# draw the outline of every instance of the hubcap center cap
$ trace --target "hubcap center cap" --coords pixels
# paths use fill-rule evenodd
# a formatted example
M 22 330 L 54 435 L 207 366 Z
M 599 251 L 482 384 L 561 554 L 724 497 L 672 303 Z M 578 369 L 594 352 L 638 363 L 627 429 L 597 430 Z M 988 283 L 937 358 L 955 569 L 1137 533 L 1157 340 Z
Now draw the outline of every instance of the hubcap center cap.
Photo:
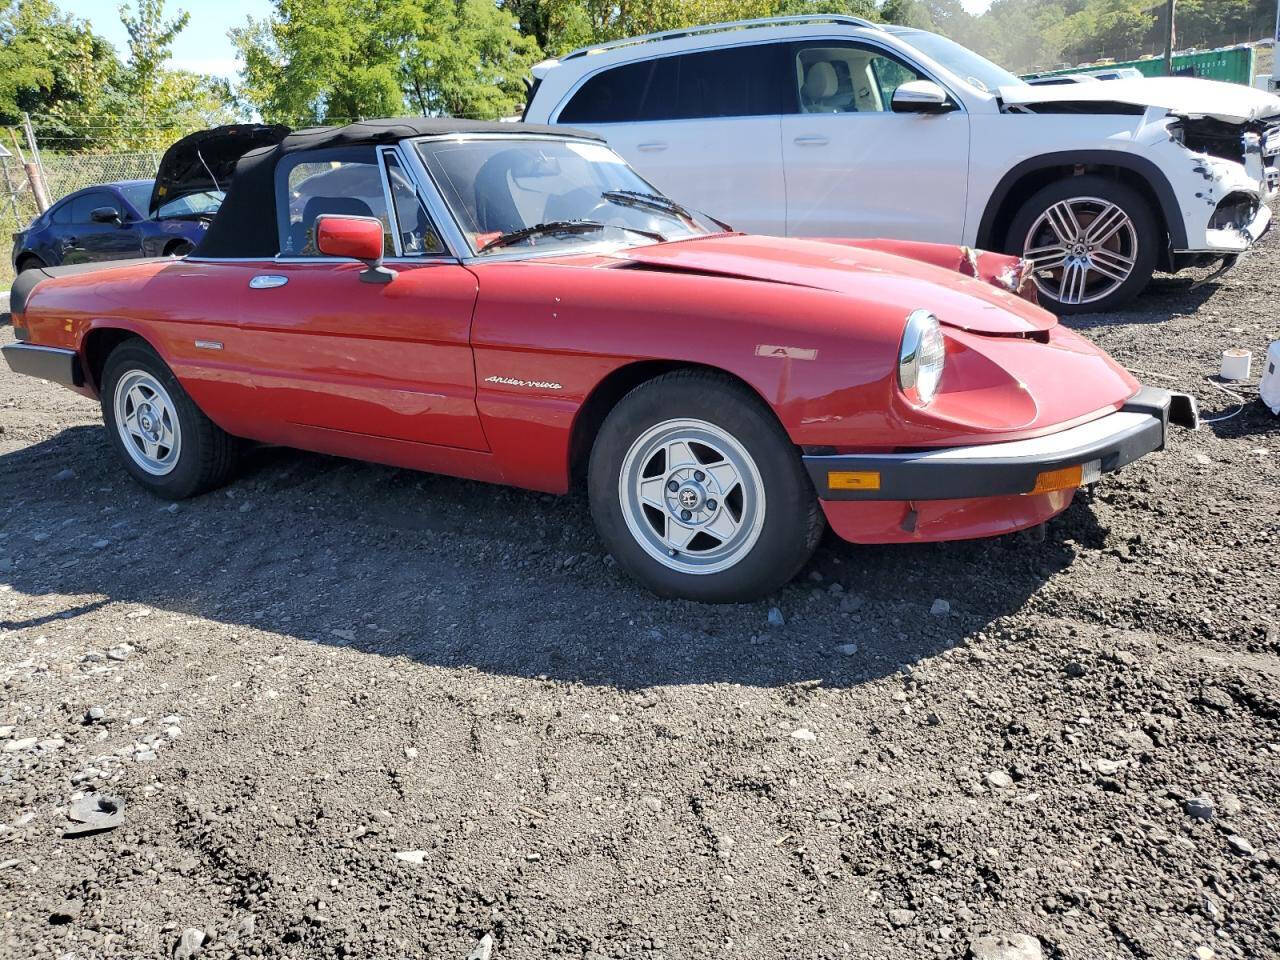
M 690 482 L 682 485 L 675 496 L 681 508 L 691 511 L 699 510 L 705 500 L 705 492 L 699 485 Z

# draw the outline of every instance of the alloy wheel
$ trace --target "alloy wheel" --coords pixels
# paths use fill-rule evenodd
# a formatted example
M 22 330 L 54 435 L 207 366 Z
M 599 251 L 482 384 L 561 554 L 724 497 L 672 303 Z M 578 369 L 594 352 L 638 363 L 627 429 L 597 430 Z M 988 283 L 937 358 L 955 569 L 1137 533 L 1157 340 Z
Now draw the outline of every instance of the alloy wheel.
M 138 466 L 153 476 L 164 476 L 174 469 L 181 452 L 181 428 L 174 403 L 165 388 L 148 372 L 136 369 L 126 372 L 117 383 L 113 398 L 115 423 L 125 449 Z
M 1114 293 L 1133 273 L 1138 256 L 1138 235 L 1133 221 L 1123 208 L 1110 201 L 1094 197 L 1077 197 L 1054 203 L 1035 219 L 1025 239 L 1023 257 L 1031 266 L 1033 278 L 1040 292 L 1062 304 L 1080 305 L 1098 301 Z
M 758 540 L 765 516 L 765 494 L 759 470 L 745 447 L 723 429 L 703 420 L 681 419 L 655 424 L 634 441 L 622 462 L 618 490 L 624 519 L 633 537 L 649 555 L 671 569 L 690 574 L 712 574 L 729 568 L 746 556 Z

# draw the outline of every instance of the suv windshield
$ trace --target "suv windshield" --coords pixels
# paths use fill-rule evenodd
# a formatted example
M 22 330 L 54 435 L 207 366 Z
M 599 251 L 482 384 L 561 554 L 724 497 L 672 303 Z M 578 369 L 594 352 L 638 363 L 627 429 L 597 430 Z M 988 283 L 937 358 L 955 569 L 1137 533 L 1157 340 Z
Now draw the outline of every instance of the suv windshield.
M 450 138 L 419 141 L 417 150 L 475 254 L 484 255 L 530 249 L 564 249 L 606 242 L 634 245 L 689 237 L 709 232 L 710 227 L 659 194 L 606 145 L 592 141 L 504 138 Z
M 988 92 L 996 92 L 1000 86 L 1023 85 L 1024 81 L 1003 68 L 946 37 L 914 28 L 890 27 L 891 32 L 958 76 Z

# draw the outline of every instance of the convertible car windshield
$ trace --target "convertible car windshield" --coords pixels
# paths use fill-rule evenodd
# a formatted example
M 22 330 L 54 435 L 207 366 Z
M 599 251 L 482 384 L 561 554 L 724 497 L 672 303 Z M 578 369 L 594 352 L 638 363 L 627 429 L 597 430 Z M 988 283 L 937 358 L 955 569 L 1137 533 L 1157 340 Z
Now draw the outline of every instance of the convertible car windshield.
M 560 249 L 605 242 L 632 245 L 693 236 L 710 232 L 697 216 L 659 194 L 608 147 L 594 142 L 547 139 L 455 138 L 420 141 L 416 148 L 475 254 L 485 255 L 522 248 Z

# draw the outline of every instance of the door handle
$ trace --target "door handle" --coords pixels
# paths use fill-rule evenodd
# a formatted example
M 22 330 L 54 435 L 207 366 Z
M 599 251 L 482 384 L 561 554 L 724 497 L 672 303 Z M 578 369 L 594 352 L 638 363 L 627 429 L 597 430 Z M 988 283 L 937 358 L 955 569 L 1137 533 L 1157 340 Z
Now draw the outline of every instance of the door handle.
M 657 152 L 667 149 L 668 143 L 661 141 L 653 141 L 638 144 L 636 149 L 646 152 Z
M 830 142 L 828 137 L 819 135 L 809 135 L 795 137 L 793 143 L 800 146 L 817 146 L 826 145 Z
M 252 278 L 249 283 L 249 288 L 255 290 L 268 289 L 272 289 L 284 286 L 288 281 L 288 277 L 277 275 L 257 275 Z

